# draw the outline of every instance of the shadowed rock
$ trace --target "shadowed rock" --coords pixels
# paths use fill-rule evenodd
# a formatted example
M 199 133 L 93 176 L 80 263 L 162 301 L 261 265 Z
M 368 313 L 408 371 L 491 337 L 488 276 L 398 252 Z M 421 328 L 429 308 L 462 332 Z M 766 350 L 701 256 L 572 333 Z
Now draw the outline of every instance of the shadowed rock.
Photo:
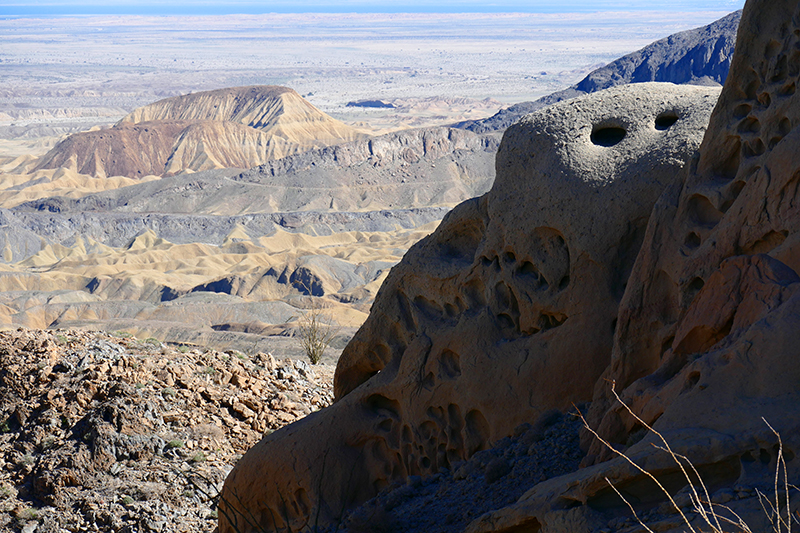
M 674 494 L 687 484 L 676 461 L 650 444 L 659 442 L 610 394 L 610 383 L 615 383 L 623 403 L 665 437 L 675 451 L 688 457 L 698 469 L 715 502 L 723 501 L 757 532 L 772 529 L 755 493 L 756 489 L 772 498 L 790 496 L 774 486 L 778 460 L 778 438 L 764 420 L 781 434 L 789 484 L 800 477 L 796 456 L 800 447 L 800 368 L 797 364 L 797 347 L 800 343 L 800 226 L 799 195 L 800 100 L 795 88 L 800 79 L 800 8 L 795 1 L 749 0 L 744 9 L 731 70 L 698 154 L 657 202 L 620 308 L 611 364 L 596 387 L 588 421 L 613 446 L 656 475 Z M 682 531 L 687 528 L 659 488 L 602 444 L 586 435 L 587 469 L 535 486 L 513 506 L 482 516 L 467 532 L 510 532 L 528 528 L 545 531 L 568 524 L 589 523 L 589 529 L 607 527 L 616 515 L 629 514 L 626 504 L 612 493 L 606 480 L 610 478 L 640 512 L 649 512 L 648 526 L 657 531 Z M 563 501 L 576 503 L 565 512 Z M 697 528 L 696 513 L 688 513 Z
M 717 95 L 716 89 L 649 84 L 614 89 L 568 102 L 530 116 L 506 132 L 497 157 L 498 176 L 491 191 L 454 208 L 433 235 L 414 246 L 390 274 L 377 297 L 368 320 L 342 354 L 335 378 L 336 405 L 266 437 L 242 459 L 226 481 L 220 531 L 252 531 L 242 517 L 251 512 L 267 530 L 301 526 L 318 513 L 322 524 L 334 521 L 342 510 L 367 499 L 387 485 L 411 476 L 430 474 L 475 454 L 522 423 L 554 408 L 562 409 L 591 397 L 593 385 L 609 361 L 617 306 L 654 201 L 696 148 Z M 676 118 L 668 127 L 656 127 L 667 116 Z

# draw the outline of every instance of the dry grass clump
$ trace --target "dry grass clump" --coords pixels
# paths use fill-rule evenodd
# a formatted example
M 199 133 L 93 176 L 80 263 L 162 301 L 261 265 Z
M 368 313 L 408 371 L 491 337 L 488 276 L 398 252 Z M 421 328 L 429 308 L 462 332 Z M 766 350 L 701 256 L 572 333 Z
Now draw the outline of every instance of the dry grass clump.
M 642 427 L 651 432 L 661 441 L 662 445 L 653 444 L 654 447 L 668 454 L 680 469 L 688 485 L 692 511 L 701 517 L 703 524 L 709 528 L 712 533 L 725 533 L 732 527 L 735 532 L 754 533 L 744 519 L 728 506 L 711 502 L 708 490 L 696 468 L 687 457 L 674 451 L 662 434 L 655 430 L 631 410 L 621 399 L 615 390 L 615 383 L 612 382 L 611 391 L 615 398 Z M 768 497 L 756 488 L 757 495 L 774 533 L 791 533 L 793 522 L 800 523 L 797 517 L 792 516 L 790 506 L 790 489 L 800 490 L 789 483 L 781 436 L 762 416 L 763 421 L 776 436 L 778 440 L 777 462 L 774 483 L 774 498 Z M 582 413 L 578 412 L 585 428 L 604 445 L 654 482 L 680 515 L 689 533 L 699 533 L 705 529 L 699 530 L 694 527 L 689 518 L 658 479 L 640 466 L 624 453 L 616 449 L 591 428 Z M 633 506 L 606 476 L 606 482 L 629 508 L 638 524 L 650 533 L 656 533 L 639 518 Z M 726 511 L 731 517 L 721 515 L 719 511 Z

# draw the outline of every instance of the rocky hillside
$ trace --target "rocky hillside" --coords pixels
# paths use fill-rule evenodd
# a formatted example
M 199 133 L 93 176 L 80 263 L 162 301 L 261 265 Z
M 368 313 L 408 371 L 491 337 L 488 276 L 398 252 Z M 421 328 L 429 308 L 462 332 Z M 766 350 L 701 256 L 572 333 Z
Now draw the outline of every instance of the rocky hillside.
M 326 146 L 362 136 L 352 128 L 322 113 L 290 88 L 275 86 L 253 86 L 228 88 L 191 94 L 165 99 L 137 109 L 123 118 L 118 125 L 162 121 L 206 121 L 235 123 L 265 132 L 269 135 L 306 148 Z
M 169 98 L 133 111 L 112 128 L 71 135 L 43 156 L 32 171 L 66 168 L 94 177 L 118 176 L 135 177 L 172 175 L 189 170 L 196 171 L 217 168 L 250 168 L 269 161 L 312 149 L 353 140 L 365 136 L 356 130 L 320 112 L 291 89 L 271 86 L 257 86 L 223 89 Z
M 0 210 L 0 248 L 4 265 L 0 277 L 0 324 L 35 328 L 66 327 L 130 331 L 145 337 L 209 345 L 222 349 L 267 350 L 277 346 L 295 353 L 294 322 L 311 304 L 305 297 L 319 298 L 345 329 L 332 354 L 336 355 L 363 320 L 382 279 L 413 243 L 430 233 L 452 205 L 488 190 L 494 178 L 494 156 L 498 143 L 497 134 L 479 135 L 459 129 L 432 128 L 406 131 L 314 150 L 273 161 L 244 172 L 224 168 L 163 178 L 76 198 L 55 197 L 25 202 L 10 210 Z M 142 128 L 141 124 L 121 128 Z
M 638 83 L 654 81 L 682 84 L 720 85 L 725 81 L 733 55 L 736 33 L 742 11 L 737 11 L 707 26 L 675 34 L 651 44 L 592 72 L 574 86 L 531 102 L 518 103 L 485 120 L 464 122 L 456 126 L 479 132 L 504 130 L 525 115 L 557 102 L 627 83 Z
M 269 353 L 247 356 L 238 352 L 221 353 L 189 346 L 167 346 L 153 339 L 139 341 L 123 334 L 111 335 L 62 330 L 47 332 L 20 330 L 0 334 L 0 530 L 13 532 L 52 531 L 210 532 L 216 528 L 217 513 L 213 499 L 236 459 L 261 436 L 330 403 L 332 366 L 314 366 L 298 361 L 276 361 Z

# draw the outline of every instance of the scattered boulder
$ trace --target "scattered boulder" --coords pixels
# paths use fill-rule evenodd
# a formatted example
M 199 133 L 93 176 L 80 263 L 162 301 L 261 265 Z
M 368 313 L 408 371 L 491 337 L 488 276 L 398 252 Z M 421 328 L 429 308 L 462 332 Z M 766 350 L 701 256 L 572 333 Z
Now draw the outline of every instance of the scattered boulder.
M 208 498 L 216 495 L 237 457 L 264 435 L 332 402 L 332 366 L 310 366 L 300 361 L 277 360 L 270 354 L 249 355 L 162 344 L 154 339 L 138 340 L 133 337 L 67 330 L 37 331 L 22 329 L 0 333 L 0 530 L 13 531 L 145 531 L 168 533 L 214 530 L 217 517 Z
M 497 156 L 497 178 L 491 192 L 461 204 L 448 215 L 433 235 L 414 246 L 391 272 L 375 300 L 370 317 L 341 356 L 335 376 L 336 404 L 265 438 L 245 455 L 225 482 L 220 532 L 250 531 L 243 518 L 251 513 L 262 518 L 261 527 L 297 529 L 312 516 L 326 524 L 337 520 L 342 510 L 368 499 L 392 483 L 439 472 L 487 448 L 522 424 L 554 408 L 561 410 L 591 398 L 594 384 L 609 363 L 618 304 L 641 242 L 652 205 L 698 145 L 718 94 L 718 89 L 660 84 L 641 84 L 617 88 L 561 104 L 528 117 L 507 131 Z M 488 477 L 498 483 L 506 470 L 499 461 L 488 468 Z

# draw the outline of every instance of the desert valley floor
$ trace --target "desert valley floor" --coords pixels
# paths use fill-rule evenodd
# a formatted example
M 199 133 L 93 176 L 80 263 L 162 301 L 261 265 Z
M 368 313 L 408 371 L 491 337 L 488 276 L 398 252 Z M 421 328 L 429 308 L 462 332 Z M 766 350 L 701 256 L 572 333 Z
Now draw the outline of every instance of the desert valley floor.
M 71 132 L 110 127 L 133 109 L 172 96 L 245 85 L 281 85 L 296 90 L 306 101 L 365 136 L 484 118 L 513 103 L 533 99 L 570 85 L 593 69 L 667 34 L 705 24 L 725 14 L 717 12 L 661 13 L 660 12 L 557 15 L 283 15 L 170 18 L 140 17 L 11 18 L 0 21 L 0 204 L 5 210 L 1 288 L 0 319 L 6 326 L 99 328 L 166 340 L 248 350 L 274 349 L 296 355 L 290 322 L 309 305 L 296 292 L 252 293 L 221 288 L 257 263 L 281 271 L 308 271 L 330 279 L 325 293 L 339 293 L 329 304 L 345 332 L 334 345 L 338 349 L 364 318 L 381 280 L 413 242 L 433 230 L 447 209 L 488 189 L 493 178 L 493 153 L 500 136 L 468 142 L 483 144 L 479 162 L 456 160 L 447 152 L 410 165 L 365 171 L 336 185 L 346 192 L 315 195 L 306 171 L 264 183 L 263 177 L 238 179 L 236 191 L 227 186 L 243 168 L 165 177 L 142 172 L 118 175 L 84 171 L 63 159 L 42 166 L 41 157 Z M 96 195 L 106 199 L 92 209 L 44 206 L 35 202 L 51 197 L 79 198 Z M 398 179 L 408 192 L 385 193 L 381 181 Z M 8 230 L 22 219 L 37 235 Z M 74 213 L 65 220 L 41 216 L 55 210 Z M 189 218 L 207 231 L 178 230 Z M 256 254 L 245 255 L 225 245 L 234 243 Z M 323 172 L 313 178 L 316 182 L 337 181 Z M 165 287 L 181 299 L 161 298 Z M 182 201 L 196 190 L 199 201 Z

